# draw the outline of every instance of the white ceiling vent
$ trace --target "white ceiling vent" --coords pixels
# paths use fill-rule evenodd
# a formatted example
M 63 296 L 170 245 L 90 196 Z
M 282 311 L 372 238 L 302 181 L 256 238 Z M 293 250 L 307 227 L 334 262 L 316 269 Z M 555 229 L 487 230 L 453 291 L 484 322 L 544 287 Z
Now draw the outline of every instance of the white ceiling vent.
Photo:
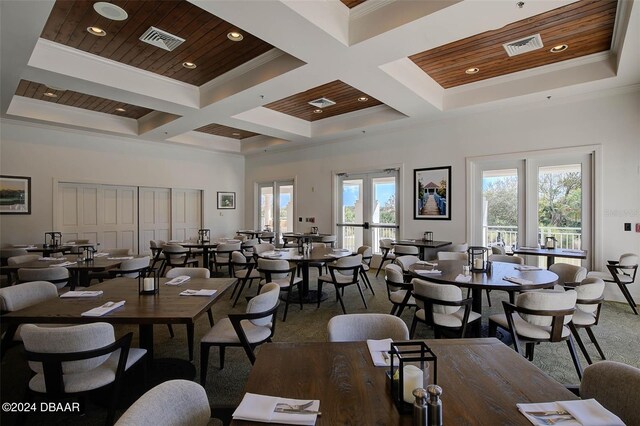
M 327 98 L 323 97 L 309 102 L 307 103 L 317 108 L 323 108 L 331 106 L 336 104 L 337 103 Z
M 144 42 L 163 49 L 168 51 L 172 51 L 185 41 L 185 39 L 179 37 L 159 29 L 155 27 L 151 26 L 139 39 Z
M 539 49 L 543 47 L 543 43 L 539 33 L 535 35 L 529 36 L 513 41 L 503 44 L 503 46 L 507 53 L 510 57 L 518 55 Z

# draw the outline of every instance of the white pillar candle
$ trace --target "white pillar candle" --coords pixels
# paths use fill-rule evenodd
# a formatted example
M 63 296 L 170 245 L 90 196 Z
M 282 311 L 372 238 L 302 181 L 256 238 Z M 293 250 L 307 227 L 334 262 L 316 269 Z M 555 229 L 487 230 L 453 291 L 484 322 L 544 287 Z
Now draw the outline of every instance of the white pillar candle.
M 483 263 L 482 259 L 478 258 L 475 258 L 473 262 L 474 269 L 482 269 L 482 263 Z
M 146 291 L 153 291 L 154 289 L 154 279 L 152 278 L 144 278 L 143 285 L 143 290 Z
M 413 365 L 406 365 L 403 369 L 403 400 L 408 403 L 413 403 L 415 399 L 413 395 L 413 390 L 417 388 L 423 388 L 424 386 L 423 371 L 417 367 Z

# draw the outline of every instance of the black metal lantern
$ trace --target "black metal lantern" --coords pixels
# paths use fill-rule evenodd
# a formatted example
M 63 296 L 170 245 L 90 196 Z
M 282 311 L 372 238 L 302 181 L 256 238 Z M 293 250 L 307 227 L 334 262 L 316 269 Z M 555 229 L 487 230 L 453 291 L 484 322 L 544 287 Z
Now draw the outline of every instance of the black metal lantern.
M 198 232 L 198 240 L 202 243 L 208 243 L 210 240 L 210 229 L 199 229 Z
M 51 232 L 45 232 L 45 238 L 44 247 L 58 247 L 61 243 L 62 237 L 62 233 L 60 232 L 53 231 Z
M 93 246 L 84 246 L 83 251 L 84 261 L 89 262 L 94 260 L 94 257 L 96 250 Z
M 159 271 L 156 269 L 150 269 L 148 272 L 145 270 L 139 272 L 138 279 L 138 290 L 140 295 L 153 295 L 159 293 L 159 279 L 160 281 Z
M 423 241 L 428 242 L 433 242 L 433 232 L 429 231 L 425 231 L 423 235 Z
M 399 412 L 404 413 L 408 413 L 412 411 L 414 398 L 413 394 L 413 390 L 417 388 L 425 388 L 430 383 L 437 384 L 437 357 L 424 341 L 407 341 L 403 342 L 392 342 L 390 345 L 390 368 L 387 374 L 387 378 L 390 383 L 390 390 L 392 398 Z
M 468 258 L 470 269 L 475 272 L 486 272 L 488 268 L 488 255 L 489 249 L 485 247 L 479 246 L 470 246 L 468 249 Z

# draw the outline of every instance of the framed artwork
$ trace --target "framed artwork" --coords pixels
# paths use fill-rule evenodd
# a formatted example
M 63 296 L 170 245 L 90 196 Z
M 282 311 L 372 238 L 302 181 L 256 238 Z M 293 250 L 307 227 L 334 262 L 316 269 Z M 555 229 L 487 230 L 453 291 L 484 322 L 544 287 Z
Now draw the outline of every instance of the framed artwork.
M 236 192 L 217 192 L 217 209 L 236 209 Z
M 26 177 L 16 176 L 0 175 L 0 214 L 31 214 L 31 177 Z
M 451 166 L 444 167 L 424 168 L 414 170 L 414 219 L 421 220 L 434 219 L 447 220 L 451 220 Z

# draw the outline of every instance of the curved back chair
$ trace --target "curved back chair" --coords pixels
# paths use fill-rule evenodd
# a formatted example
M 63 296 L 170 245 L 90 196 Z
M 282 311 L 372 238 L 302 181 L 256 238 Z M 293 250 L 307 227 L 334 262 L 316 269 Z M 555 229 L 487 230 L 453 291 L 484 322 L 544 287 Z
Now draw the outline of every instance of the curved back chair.
M 197 278 L 206 279 L 210 278 L 210 271 L 206 268 L 200 268 L 192 267 L 194 268 L 184 267 L 177 267 L 172 269 L 166 273 L 166 278 L 174 278 L 180 276 L 188 276 L 192 278 Z
M 360 275 L 364 282 L 366 287 L 370 289 L 375 296 L 375 292 L 367 274 L 370 269 L 370 264 L 373 256 L 373 252 L 371 247 L 366 245 L 362 245 L 357 249 L 356 253 L 361 255 L 363 260 L 362 261 L 362 268 L 360 272 Z
M 274 283 L 278 285 L 281 290 L 287 292 L 283 322 L 286 321 L 289 306 L 291 299 L 292 289 L 299 286 L 302 282 L 302 278 L 296 277 L 295 273 L 296 267 L 291 265 L 288 261 L 280 259 L 264 259 L 260 258 L 258 261 L 257 270 L 261 276 L 260 287 L 268 283 Z M 303 309 L 302 291 L 298 291 L 300 308 Z
M 164 276 L 167 267 L 175 268 L 175 267 L 198 266 L 198 260 L 189 257 L 190 251 L 179 244 L 168 244 L 162 247 L 162 252 L 165 257 L 165 263 L 161 271 L 161 276 Z
M 437 259 L 440 260 L 460 260 L 467 261 L 468 259 L 468 253 L 464 252 L 444 251 L 441 251 L 437 252 Z
M 232 299 L 235 293 L 235 299 L 233 305 L 235 307 L 244 288 L 248 282 L 250 287 L 254 279 L 260 280 L 262 278 L 256 267 L 256 263 L 252 261 L 252 258 L 247 258 L 242 252 L 233 252 L 231 255 L 231 263 L 233 275 L 236 280 L 231 296 Z
M 236 251 L 241 251 L 241 241 L 236 243 L 227 243 L 219 244 L 215 250 L 212 250 L 213 257 L 210 261 L 210 268 L 217 272 L 219 268 L 226 268 L 229 275 L 231 278 L 233 275 L 231 265 L 231 254 Z
M 336 235 L 327 235 L 321 237 L 320 242 L 324 243 L 334 249 L 337 239 Z
M 562 263 L 553 263 L 548 269 L 558 275 L 558 281 L 555 289 L 561 289 L 562 286 L 571 285 L 575 286 L 576 285 L 586 278 L 587 274 L 586 268 L 579 266 L 570 264 Z
M 448 246 L 448 251 L 455 252 L 460 252 L 467 253 L 468 251 L 468 243 L 464 243 L 460 244 L 454 244 L 449 247 Z
M 273 244 L 269 243 L 260 243 L 255 246 L 254 247 L 253 252 L 254 250 L 254 255 L 258 255 L 264 252 L 272 251 L 276 248 Z
M 634 283 L 637 275 L 639 255 L 632 253 L 626 253 L 621 255 L 618 261 L 608 261 L 607 268 L 609 273 L 601 272 L 589 272 L 587 276 L 599 278 L 606 282 L 615 283 L 623 294 L 629 305 L 637 316 L 638 315 L 638 311 L 636 307 L 636 303 L 628 289 L 627 286 Z
M 410 255 L 417 256 L 419 255 L 419 251 L 418 247 L 414 246 L 406 245 L 400 245 L 396 244 L 394 247 L 394 251 L 396 258 L 400 256 Z
M 52 283 L 59 289 L 65 287 L 69 282 L 70 275 L 68 269 L 64 267 L 51 267 L 47 268 L 22 268 L 18 270 L 18 278 L 20 282 L 41 281 L 46 281 Z
M 413 287 L 412 284 L 404 282 L 404 275 L 401 267 L 395 264 L 390 264 L 385 267 L 385 279 L 387 290 L 388 299 L 393 304 L 390 314 L 395 315 L 399 317 L 402 313 L 405 307 L 415 307 L 415 300 L 412 296 L 411 291 Z
M 584 328 L 599 354 L 602 359 L 606 359 L 604 354 L 591 328 L 598 324 L 600 313 L 604 299 L 604 293 L 605 285 L 604 281 L 599 278 L 591 277 L 586 277 L 579 285 L 572 287 L 577 293 L 576 309 L 569 325 L 573 335 L 588 363 L 592 364 L 591 359 L 586 349 L 578 332 L 580 328 Z
M 491 247 L 492 253 L 492 254 L 497 255 L 506 255 L 506 251 L 504 247 L 505 246 L 495 246 L 495 245 Z
M 113 276 L 120 276 L 130 278 L 137 278 L 141 275 L 145 275 L 150 265 L 151 260 L 149 256 L 144 256 L 142 257 L 125 260 L 121 263 L 119 269 L 108 271 Z
M 376 340 L 380 340 L 390 338 L 395 341 L 409 340 L 409 332 L 407 327 L 403 320 L 393 315 L 376 313 L 370 314 L 347 314 L 335 316 L 330 319 L 327 326 L 328 336 L 328 342 L 341 342 L 364 341 L 371 339 Z
M 258 238 L 260 243 L 267 242 L 273 245 L 273 241 L 275 237 L 275 233 L 273 232 L 263 232 L 258 235 Z
M 37 261 L 40 257 L 39 255 L 31 254 L 24 254 L 10 257 L 6 259 L 8 266 L 16 266 L 33 261 Z M 15 277 L 11 272 L 7 272 L 7 275 L 9 283 L 13 283 L 17 276 L 17 273 Z
M 418 257 L 414 255 L 404 255 L 402 256 L 397 256 L 393 263 L 398 265 L 399 266 L 400 266 L 404 273 L 408 272 L 410 266 L 420 261 L 419 257 Z
M 110 249 L 105 249 L 102 251 L 106 253 L 110 256 L 116 257 L 119 256 L 129 256 L 131 251 L 127 248 L 108 248 Z
M 165 255 L 162 251 L 163 247 L 166 245 L 166 241 L 162 240 L 150 240 L 150 248 L 152 255 L 153 261 L 150 268 L 154 270 L 157 264 L 160 271 L 163 271 L 166 259 L 165 260 Z
M 322 287 L 324 283 L 328 283 L 334 285 L 338 301 L 339 301 L 343 311 L 346 315 L 346 311 L 340 291 L 346 287 L 352 285 L 356 285 L 360 294 L 365 307 L 367 306 L 359 281 L 359 277 L 362 263 L 362 255 L 359 255 L 342 257 L 328 265 L 329 273 L 318 277 L 318 291 L 317 306 L 319 307 L 321 301 Z
M 491 254 L 493 255 L 489 255 L 488 260 L 494 262 L 492 261 L 522 265 L 524 264 L 524 260 L 522 257 L 506 255 L 504 254 Z
M 395 254 L 390 251 L 393 249 L 392 241 L 394 240 L 388 239 L 380 239 L 379 244 L 382 256 L 378 269 L 376 273 L 376 277 L 378 276 L 386 261 L 393 261 L 395 258 Z
M 7 264 L 8 258 L 18 256 L 24 255 L 28 255 L 27 249 L 21 248 L 17 248 L 9 247 L 0 249 L 0 266 L 6 266 Z

